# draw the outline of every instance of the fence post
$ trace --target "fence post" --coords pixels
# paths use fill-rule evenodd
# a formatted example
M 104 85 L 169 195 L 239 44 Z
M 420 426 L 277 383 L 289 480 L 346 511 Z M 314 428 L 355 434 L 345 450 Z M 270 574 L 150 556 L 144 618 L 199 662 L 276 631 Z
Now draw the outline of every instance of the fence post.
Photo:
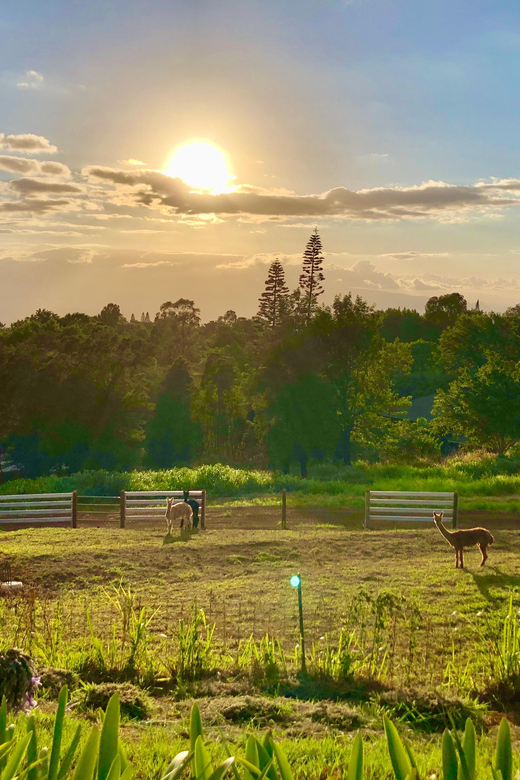
M 125 528 L 126 514 L 126 491 L 121 489 L 120 496 L 120 528 Z
M 370 520 L 370 491 L 366 489 L 365 494 L 365 514 L 364 525 L 365 529 L 369 529 L 373 527 Z
M 72 491 L 72 503 L 71 510 L 72 508 L 71 519 L 71 528 L 77 528 L 77 490 Z
M 282 520 L 281 525 L 282 529 L 286 529 L 286 491 L 285 487 L 282 491 Z
M 201 525 L 201 529 L 205 529 L 206 509 L 206 490 L 202 490 L 201 505 L 201 520 L 200 518 Z
M 454 492 L 453 514 L 453 518 L 452 525 L 453 529 L 457 528 L 458 520 L 458 492 Z

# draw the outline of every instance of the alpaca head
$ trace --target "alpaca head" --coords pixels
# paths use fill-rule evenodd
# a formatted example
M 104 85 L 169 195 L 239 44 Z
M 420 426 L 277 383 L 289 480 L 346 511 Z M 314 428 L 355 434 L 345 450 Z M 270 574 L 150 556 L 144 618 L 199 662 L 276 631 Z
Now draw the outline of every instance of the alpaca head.
M 439 512 L 433 511 L 433 519 L 434 523 L 438 526 L 442 521 L 444 516 L 444 512 L 443 511 Z
M 186 502 L 189 498 L 189 491 L 185 491 L 184 489 L 183 494 L 183 500 Z
M 168 517 L 170 513 L 171 508 L 173 503 L 174 498 L 167 497 L 166 500 L 167 504 L 166 509 L 166 517 Z

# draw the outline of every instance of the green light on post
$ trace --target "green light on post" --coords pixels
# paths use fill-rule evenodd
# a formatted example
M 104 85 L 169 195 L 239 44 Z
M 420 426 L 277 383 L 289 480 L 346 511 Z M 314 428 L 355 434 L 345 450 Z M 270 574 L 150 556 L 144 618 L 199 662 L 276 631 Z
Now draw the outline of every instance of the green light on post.
M 306 673 L 306 660 L 305 655 L 304 632 L 303 610 L 302 597 L 302 589 L 301 576 L 298 574 L 291 576 L 290 583 L 293 588 L 297 589 L 298 597 L 299 620 L 300 636 L 301 660 L 301 669 L 304 674 Z

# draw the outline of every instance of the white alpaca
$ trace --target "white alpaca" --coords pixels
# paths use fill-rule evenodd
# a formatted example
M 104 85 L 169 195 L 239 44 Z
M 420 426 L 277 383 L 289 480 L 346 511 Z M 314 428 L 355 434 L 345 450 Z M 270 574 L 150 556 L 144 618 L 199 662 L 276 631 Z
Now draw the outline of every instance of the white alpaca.
M 175 523 L 180 520 L 180 526 L 181 532 L 184 528 L 189 529 L 192 527 L 192 520 L 193 512 L 191 506 L 183 501 L 174 503 L 175 499 L 173 498 L 167 498 L 167 506 L 165 515 L 167 527 L 167 533 L 171 535 Z

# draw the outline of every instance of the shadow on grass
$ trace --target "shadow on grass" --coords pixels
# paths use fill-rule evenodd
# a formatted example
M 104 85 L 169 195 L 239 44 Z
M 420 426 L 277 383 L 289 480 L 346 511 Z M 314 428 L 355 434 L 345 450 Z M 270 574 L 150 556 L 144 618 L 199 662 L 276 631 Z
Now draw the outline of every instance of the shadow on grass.
M 505 596 L 493 596 L 490 590 L 492 588 L 502 588 L 506 589 L 514 587 L 520 587 L 520 576 L 508 574 L 503 572 L 497 567 L 489 566 L 487 571 L 470 573 L 478 589 L 485 599 L 491 602 L 502 601 Z M 491 569 L 494 573 L 487 573 Z
M 198 529 L 190 529 L 188 530 L 182 530 L 178 536 L 173 536 L 170 534 L 166 535 L 163 540 L 163 545 L 165 545 L 189 541 L 191 537 L 198 534 Z

